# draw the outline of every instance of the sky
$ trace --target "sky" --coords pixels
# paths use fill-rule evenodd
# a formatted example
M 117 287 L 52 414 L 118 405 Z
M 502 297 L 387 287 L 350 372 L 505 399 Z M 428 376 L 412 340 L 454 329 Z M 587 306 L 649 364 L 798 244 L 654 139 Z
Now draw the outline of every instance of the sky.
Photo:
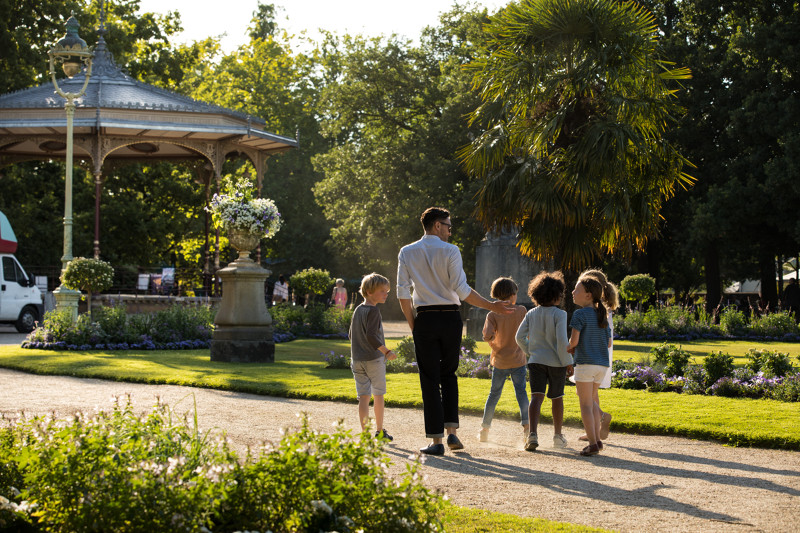
M 277 16 L 278 26 L 294 34 L 307 29 L 309 37 L 316 38 L 318 27 L 338 33 L 363 34 L 371 36 L 397 34 L 417 41 L 422 29 L 426 26 L 437 25 L 440 12 L 449 10 L 455 0 L 406 0 L 390 2 L 386 0 L 261 0 L 266 4 L 271 3 L 279 8 Z M 176 42 L 188 42 L 226 33 L 221 41 L 223 52 L 229 52 L 247 41 L 247 27 L 258 4 L 258 0 L 226 0 L 209 4 L 195 0 L 140 0 L 140 11 L 145 12 L 165 13 L 169 11 L 180 12 L 184 32 L 176 38 Z M 511 0 L 473 0 L 473 3 L 487 8 L 491 14 Z

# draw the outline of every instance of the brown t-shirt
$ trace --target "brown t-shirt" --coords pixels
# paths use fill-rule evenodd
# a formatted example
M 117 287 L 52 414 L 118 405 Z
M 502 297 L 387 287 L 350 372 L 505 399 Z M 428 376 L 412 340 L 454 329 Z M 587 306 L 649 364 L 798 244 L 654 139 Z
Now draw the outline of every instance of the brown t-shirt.
M 526 314 L 526 308 L 518 304 L 512 314 L 498 314 L 494 312 L 488 312 L 483 330 L 483 338 L 491 348 L 490 364 L 494 367 L 500 369 L 518 368 L 526 365 L 526 356 L 516 342 L 516 333 Z

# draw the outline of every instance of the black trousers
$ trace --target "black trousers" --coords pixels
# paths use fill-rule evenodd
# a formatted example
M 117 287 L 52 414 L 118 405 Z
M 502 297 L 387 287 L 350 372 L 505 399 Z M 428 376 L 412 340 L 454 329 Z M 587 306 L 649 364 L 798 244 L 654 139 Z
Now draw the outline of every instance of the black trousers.
M 459 362 L 463 325 L 460 314 L 457 310 L 451 311 L 428 311 L 422 310 L 417 313 L 414 325 L 413 336 L 421 386 L 426 437 L 431 438 L 444 437 L 444 427 L 458 427 L 458 386 L 456 372 Z

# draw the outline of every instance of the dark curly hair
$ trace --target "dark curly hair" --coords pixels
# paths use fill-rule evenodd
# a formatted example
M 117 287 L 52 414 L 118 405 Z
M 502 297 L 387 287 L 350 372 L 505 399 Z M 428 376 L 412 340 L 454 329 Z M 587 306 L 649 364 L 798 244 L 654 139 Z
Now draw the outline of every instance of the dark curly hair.
M 535 304 L 547 306 L 556 305 L 560 302 L 564 295 L 565 289 L 564 277 L 562 271 L 549 272 L 543 271 L 532 279 L 528 287 L 528 293 Z

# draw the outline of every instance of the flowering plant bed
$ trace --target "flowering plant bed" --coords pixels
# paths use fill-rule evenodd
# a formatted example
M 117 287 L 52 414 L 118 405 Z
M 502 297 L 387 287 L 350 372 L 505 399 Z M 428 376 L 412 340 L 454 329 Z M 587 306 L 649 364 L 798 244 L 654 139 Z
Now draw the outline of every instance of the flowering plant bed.
M 46 314 L 44 322 L 31 332 L 20 347 L 31 349 L 60 350 L 100 350 L 104 351 L 131 350 L 180 350 L 208 348 L 213 329 L 214 309 L 209 306 L 191 306 L 175 305 L 168 309 L 154 313 L 127 314 L 123 305 L 96 310 L 97 320 L 93 321 L 88 314 L 81 314 L 73 324 L 70 313 L 54 311 Z
M 625 315 L 614 315 L 614 339 L 626 340 L 678 340 L 717 339 L 796 342 L 800 342 L 800 330 L 791 315 L 784 311 L 748 317 L 741 311 L 731 307 L 723 309 L 719 314 L 709 314 L 700 306 L 653 306 L 645 312 L 630 311 Z
M 112 412 L 77 413 L 65 421 L 47 417 L 22 417 L 11 425 L 7 420 L 0 428 L 0 526 L 3 531 L 359 531 L 441 531 L 442 497 L 423 486 L 418 463 L 411 463 L 403 476 L 387 477 L 389 460 L 382 443 L 368 433 L 354 434 L 338 423 L 328 435 L 312 429 L 305 414 L 296 429 L 287 429 L 280 442 L 263 442 L 259 448 L 240 458 L 230 447 L 226 439 L 198 428 L 197 416 L 185 418 L 161 404 L 148 413 L 138 416 L 130 405 L 116 400 Z
M 612 387 L 624 389 L 645 390 L 652 392 L 677 392 L 737 398 L 763 398 L 789 402 L 800 402 L 800 374 L 792 367 L 789 355 L 775 351 L 752 349 L 747 354 L 748 361 L 745 367 L 734 368 L 730 362 L 733 358 L 725 353 L 712 353 L 703 360 L 703 365 L 676 365 L 674 359 L 681 359 L 681 355 L 687 353 L 672 345 L 665 345 L 652 349 L 658 363 L 660 354 L 673 354 L 672 362 L 663 357 L 657 366 L 614 360 L 612 370 Z M 659 366 L 668 372 L 662 371 Z

